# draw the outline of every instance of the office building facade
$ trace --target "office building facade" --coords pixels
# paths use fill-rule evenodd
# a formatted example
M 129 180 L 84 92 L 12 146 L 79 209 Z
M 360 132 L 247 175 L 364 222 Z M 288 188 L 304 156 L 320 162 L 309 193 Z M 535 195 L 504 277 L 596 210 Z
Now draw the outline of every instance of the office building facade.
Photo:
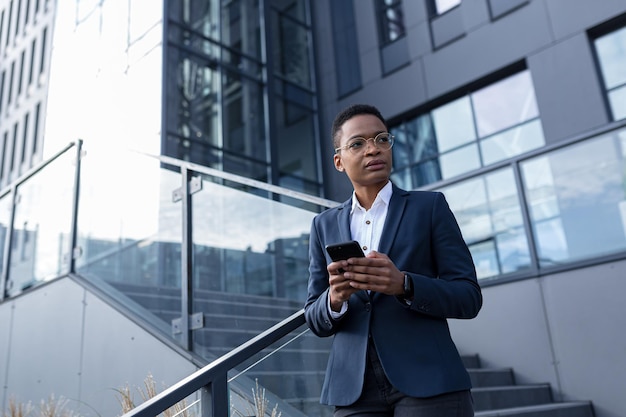
M 550 1 L 371 1 L 366 8 L 356 2 L 327 2 L 317 7 L 316 21 L 329 21 L 331 30 L 318 33 L 317 44 L 333 44 L 333 48 L 320 48 L 320 106 L 326 127 L 337 110 L 357 101 L 376 104 L 389 121 L 390 131 L 395 135 L 393 181 L 405 189 L 432 189 L 444 192 L 455 214 L 474 258 L 485 301 L 478 318 L 469 322 L 451 321 L 451 328 L 461 351 L 479 352 L 486 363 L 497 366 L 513 363 L 521 382 L 550 381 L 557 399 L 593 397 L 597 414 L 619 415 L 618 392 L 611 388 L 620 378 L 626 364 L 620 352 L 625 340 L 615 332 L 625 324 L 618 306 L 624 287 L 624 252 L 626 248 L 625 173 L 626 13 L 622 2 Z M 583 308 L 583 304 L 601 306 L 599 310 Z M 334 171 L 328 156 L 327 173 Z
M 3 1 L 0 5 L 0 187 L 5 187 L 42 159 L 43 151 L 43 131 L 48 81 L 52 26 L 54 19 L 54 3 L 46 0 L 26 1 Z

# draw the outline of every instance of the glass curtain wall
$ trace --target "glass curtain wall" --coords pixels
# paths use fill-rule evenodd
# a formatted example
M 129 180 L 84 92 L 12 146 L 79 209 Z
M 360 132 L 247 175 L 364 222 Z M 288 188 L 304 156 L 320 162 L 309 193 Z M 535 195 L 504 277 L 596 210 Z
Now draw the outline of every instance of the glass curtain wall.
M 195 1 L 166 1 L 168 21 L 166 27 L 168 46 L 165 52 L 165 113 L 163 154 L 262 181 L 317 195 L 321 194 L 317 131 L 317 115 L 312 55 L 312 42 L 309 5 L 307 0 L 275 0 Z
M 271 52 L 269 74 L 270 89 L 268 98 L 270 109 L 272 155 L 278 161 L 273 181 L 282 186 L 315 195 L 323 195 L 319 172 L 320 158 L 319 125 L 318 120 L 310 5 L 308 0 L 265 0 L 269 27 L 268 31 L 267 48 Z

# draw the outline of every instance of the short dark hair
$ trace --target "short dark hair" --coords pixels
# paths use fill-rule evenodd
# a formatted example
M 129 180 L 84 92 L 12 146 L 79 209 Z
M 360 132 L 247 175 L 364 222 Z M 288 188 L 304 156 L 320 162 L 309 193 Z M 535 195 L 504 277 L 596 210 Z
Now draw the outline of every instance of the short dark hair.
M 338 148 L 340 146 L 338 133 L 341 129 L 344 123 L 353 117 L 360 115 L 372 115 L 378 118 L 385 126 L 387 129 L 387 123 L 378 109 L 372 105 L 362 104 L 355 104 L 350 106 L 338 113 L 333 122 L 331 132 L 334 148 Z

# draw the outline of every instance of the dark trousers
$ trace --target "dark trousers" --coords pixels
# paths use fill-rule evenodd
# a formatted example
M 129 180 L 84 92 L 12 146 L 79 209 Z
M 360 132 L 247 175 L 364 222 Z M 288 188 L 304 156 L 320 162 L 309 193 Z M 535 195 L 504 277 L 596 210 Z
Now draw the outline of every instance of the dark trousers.
M 427 398 L 416 398 L 407 396 L 395 389 L 389 382 L 385 375 L 374 346 L 370 343 L 368 349 L 368 354 L 363 391 L 359 399 L 353 405 L 335 407 L 334 417 L 451 417 L 474 417 L 473 402 L 470 391 L 462 391 L 449 393 Z

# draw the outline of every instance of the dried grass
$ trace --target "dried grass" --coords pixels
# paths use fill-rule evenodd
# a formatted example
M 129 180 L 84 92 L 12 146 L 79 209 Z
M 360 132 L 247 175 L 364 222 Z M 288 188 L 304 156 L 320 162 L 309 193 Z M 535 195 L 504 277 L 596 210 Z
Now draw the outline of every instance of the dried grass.
M 3 412 L 3 417 L 24 417 L 28 416 L 31 412 L 33 408 L 30 402 L 26 404 L 16 402 L 15 398 L 9 398 L 9 407 L 7 412 Z
M 265 388 L 260 388 L 258 383 L 258 379 L 255 380 L 256 388 L 252 388 L 252 396 L 253 400 L 254 410 L 246 410 L 247 413 L 253 413 L 254 416 L 261 417 L 265 417 L 269 410 L 269 401 L 265 395 Z M 278 411 L 278 404 L 276 404 L 270 413 L 270 417 L 281 417 L 282 413 Z M 247 417 L 241 411 L 237 410 L 233 407 L 231 407 L 231 415 L 237 415 L 240 417 Z
M 116 390 L 119 402 L 122 410 L 122 414 L 126 413 L 132 410 L 136 405 L 130 388 L 128 384 L 123 387 Z M 194 417 L 195 414 L 188 408 L 186 400 L 183 400 L 162 413 L 162 417 Z M 158 391 L 153 377 L 150 373 L 144 380 L 144 388 L 138 387 L 137 390 L 144 402 L 158 395 Z
M 52 395 L 46 400 L 42 400 L 38 408 L 29 403 L 19 403 L 13 398 L 9 399 L 8 410 L 2 413 L 2 417 L 80 417 L 80 414 L 68 408 L 69 400 L 62 397 L 56 398 Z M 282 413 L 278 411 L 278 403 L 270 412 L 269 401 L 266 397 L 265 388 L 261 388 L 256 380 L 256 387 L 252 388 L 253 410 L 248 409 L 244 412 L 260 417 L 264 417 L 269 413 L 269 417 L 281 417 Z M 133 392 L 127 384 L 121 388 L 114 390 L 123 415 L 136 407 Z M 162 417 L 195 417 L 193 410 L 187 406 L 187 401 L 183 400 L 162 413 Z M 159 394 L 153 377 L 149 374 L 144 381 L 144 387 L 137 387 L 137 391 L 144 402 Z M 242 417 L 247 416 L 233 407 L 230 415 Z
M 25 404 L 23 403 L 18 403 L 13 397 L 9 401 L 8 411 L 3 412 L 3 417 L 80 417 L 77 413 L 71 410 L 67 406 L 70 401 L 63 397 L 55 398 L 53 394 L 46 400 L 42 400 L 38 409 L 29 402 Z

